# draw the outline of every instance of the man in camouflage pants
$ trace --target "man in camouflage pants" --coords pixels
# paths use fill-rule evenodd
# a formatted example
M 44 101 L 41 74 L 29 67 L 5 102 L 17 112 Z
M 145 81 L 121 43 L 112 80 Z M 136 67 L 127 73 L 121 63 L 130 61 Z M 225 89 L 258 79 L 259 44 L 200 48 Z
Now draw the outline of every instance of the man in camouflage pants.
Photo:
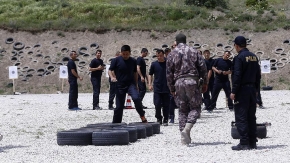
M 183 34 L 177 34 L 176 39 L 177 47 L 168 55 L 167 60 L 167 78 L 168 86 L 172 95 L 175 97 L 175 101 L 179 109 L 179 128 L 181 132 L 181 143 L 185 145 L 191 144 L 190 132 L 197 119 L 200 115 L 201 111 L 202 95 L 207 89 L 208 79 L 207 74 L 207 70 L 205 62 L 203 58 L 199 52 L 186 44 L 186 36 Z M 204 82 L 202 86 L 202 90 L 199 89 L 199 78 L 203 78 Z

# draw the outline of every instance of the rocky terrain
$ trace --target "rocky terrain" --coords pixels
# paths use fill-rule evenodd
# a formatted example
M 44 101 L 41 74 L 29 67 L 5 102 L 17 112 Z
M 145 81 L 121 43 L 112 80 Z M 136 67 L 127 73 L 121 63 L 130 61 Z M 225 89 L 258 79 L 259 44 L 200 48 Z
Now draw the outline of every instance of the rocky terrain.
M 187 40 L 190 45 L 202 50 L 206 49 L 210 49 L 213 57 L 220 57 L 224 50 L 230 50 L 235 55 L 232 41 L 236 35 L 242 35 L 248 38 L 248 48 L 258 56 L 262 60 L 267 59 L 271 61 L 271 74 L 263 75 L 261 85 L 266 85 L 273 86 L 273 89 L 290 89 L 290 72 L 289 67 L 290 39 L 290 35 L 289 31 L 281 30 L 262 33 L 245 32 L 231 33 L 221 30 L 192 30 L 178 31 L 171 33 L 152 31 L 112 31 L 100 34 L 88 32 L 76 32 L 48 31 L 41 33 L 16 32 L 12 33 L 4 30 L 0 30 L 0 62 L 1 66 L 0 75 L 0 94 L 12 94 L 12 80 L 8 78 L 8 66 L 18 66 L 19 79 L 15 79 L 15 91 L 22 93 L 45 93 L 55 93 L 59 91 L 68 92 L 68 85 L 67 80 L 59 79 L 59 65 L 65 65 L 69 58 L 69 51 L 75 50 L 80 54 L 77 63 L 79 74 L 84 77 L 83 81 L 79 82 L 79 91 L 83 93 L 89 93 L 93 91 L 91 86 L 89 72 L 87 68 L 90 62 L 94 58 L 94 54 L 97 48 L 102 50 L 103 54 L 102 58 L 106 64 L 110 64 L 110 58 L 112 58 L 116 51 L 119 51 L 122 45 L 127 44 L 131 46 L 132 50 L 132 56 L 136 57 L 140 55 L 141 48 L 145 47 L 149 49 L 149 54 L 146 60 L 148 67 L 153 60 L 154 48 L 161 48 L 163 44 L 170 45 L 174 42 L 175 35 L 182 31 L 188 37 Z M 108 92 L 108 79 L 103 73 L 102 84 L 102 92 Z M 62 88 L 62 82 L 64 83 Z

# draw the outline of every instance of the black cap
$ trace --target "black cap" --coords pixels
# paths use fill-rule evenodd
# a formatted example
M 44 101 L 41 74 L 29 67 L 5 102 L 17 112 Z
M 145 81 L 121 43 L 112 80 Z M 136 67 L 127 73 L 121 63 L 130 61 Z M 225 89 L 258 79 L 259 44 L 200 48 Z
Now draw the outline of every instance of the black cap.
M 179 43 L 186 43 L 186 36 L 183 34 L 181 33 L 177 35 L 175 40 L 178 46 Z
M 237 36 L 234 41 L 235 44 L 239 46 L 245 47 L 247 45 L 247 41 L 245 37 L 241 36 Z

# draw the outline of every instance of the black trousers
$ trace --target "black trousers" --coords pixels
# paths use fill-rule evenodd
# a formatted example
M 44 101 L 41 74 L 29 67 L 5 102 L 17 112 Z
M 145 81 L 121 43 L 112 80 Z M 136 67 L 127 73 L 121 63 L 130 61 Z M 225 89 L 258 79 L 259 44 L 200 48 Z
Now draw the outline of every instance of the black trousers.
M 206 92 L 204 93 L 203 94 L 203 101 L 205 105 L 206 108 L 208 108 L 210 104 L 210 100 L 213 93 L 213 86 L 214 82 L 212 79 L 210 82 L 209 80 L 208 88 Z
M 230 86 L 230 81 L 222 82 L 220 82 L 216 80 L 214 82 L 212 98 L 211 98 L 209 106 L 207 109 L 209 110 L 213 110 L 216 106 L 216 102 L 218 98 L 219 92 L 220 94 L 221 89 L 223 89 L 226 95 L 228 101 L 228 105 L 229 109 L 233 109 L 233 103 L 231 99 L 230 98 L 231 89 Z
M 247 86 L 243 86 L 235 96 L 235 108 L 234 106 L 235 114 L 235 118 L 237 129 L 241 137 L 240 140 L 240 144 L 246 145 L 249 144 L 257 142 L 256 135 L 256 89 L 253 87 Z
M 135 84 L 122 84 L 116 83 L 116 107 L 114 111 L 113 122 L 111 123 L 121 123 L 122 121 L 123 112 L 125 100 L 126 100 L 126 95 L 127 93 L 131 96 L 135 106 L 136 110 L 141 118 L 143 116 L 145 115 L 145 111 L 143 109 L 141 101 L 139 97 L 139 94 Z
M 77 80 L 73 81 L 69 81 L 69 86 L 70 84 L 69 91 L 69 97 L 68 108 L 71 109 L 77 107 L 78 107 L 78 100 L 77 102 L 78 96 L 78 87 Z
M 172 118 L 174 118 L 175 114 L 175 108 L 177 108 L 173 95 L 170 93 L 169 94 L 169 102 L 170 100 L 169 107 L 169 116 Z
M 109 99 L 108 104 L 109 102 L 109 106 L 113 106 L 114 102 L 114 99 L 116 95 L 116 82 L 109 82 L 110 84 L 109 95 Z
M 264 105 L 263 104 L 260 92 L 260 90 L 258 90 L 257 99 L 257 104 L 260 106 Z
M 97 77 L 91 77 L 91 81 L 93 88 L 93 107 L 95 107 L 99 106 L 99 97 L 100 93 L 101 81 L 101 76 Z
M 144 97 L 146 93 L 146 83 L 141 81 L 141 79 L 138 79 L 138 83 L 139 93 L 139 97 L 142 103 Z
M 154 101 L 155 109 L 156 113 L 155 111 L 155 117 L 158 119 L 162 120 L 162 118 L 164 118 L 163 121 L 168 121 L 169 111 L 169 104 L 170 98 L 169 93 L 160 93 L 154 92 L 153 101 Z M 162 109 L 163 115 L 162 117 L 161 111 Z

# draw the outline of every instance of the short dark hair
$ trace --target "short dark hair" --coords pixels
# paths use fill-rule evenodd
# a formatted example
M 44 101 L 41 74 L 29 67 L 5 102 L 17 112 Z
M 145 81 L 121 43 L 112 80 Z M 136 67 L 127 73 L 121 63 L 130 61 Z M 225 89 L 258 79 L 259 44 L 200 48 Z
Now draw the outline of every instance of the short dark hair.
M 172 51 L 171 50 L 170 48 L 166 48 L 164 51 L 166 52 L 164 53 L 168 53 Z
M 74 55 L 72 54 L 75 53 L 77 54 L 76 51 L 71 51 L 70 56 Z
M 203 53 L 209 53 L 210 55 L 210 51 L 208 50 L 204 50 Z
M 142 53 L 148 52 L 148 49 L 146 48 L 142 48 L 141 50 L 141 54 Z
M 158 49 L 160 50 L 157 50 L 158 55 L 160 53 L 164 54 L 164 51 L 162 49 Z
M 99 49 L 95 51 L 97 52 L 96 53 L 100 52 L 101 54 L 102 52 L 103 51 Z
M 231 56 L 231 52 L 229 51 L 225 51 L 224 54 L 227 53 L 229 53 Z
M 177 35 L 175 39 L 175 40 L 178 46 L 179 43 L 183 43 L 186 44 L 186 36 L 183 34 L 181 33 Z
M 127 51 L 131 52 L 131 49 L 129 45 L 123 45 L 121 48 L 121 52 Z

